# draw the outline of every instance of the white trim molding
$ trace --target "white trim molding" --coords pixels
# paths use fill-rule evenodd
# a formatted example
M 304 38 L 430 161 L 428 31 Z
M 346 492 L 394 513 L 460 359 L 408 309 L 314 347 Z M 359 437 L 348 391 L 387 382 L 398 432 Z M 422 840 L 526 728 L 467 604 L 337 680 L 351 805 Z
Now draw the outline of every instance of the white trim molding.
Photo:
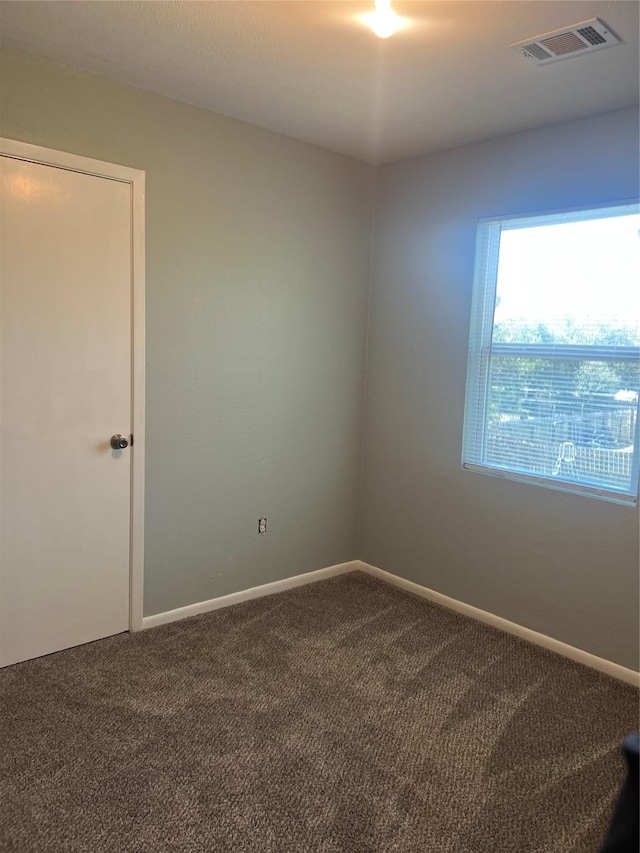
M 144 536 L 145 418 L 145 171 L 43 147 L 8 138 L 0 138 L 0 152 L 5 156 L 65 169 L 129 184 L 131 191 L 131 245 L 132 249 L 131 328 L 132 355 L 131 378 L 131 432 L 133 436 L 131 470 L 130 558 L 129 609 L 129 625 L 131 632 L 142 629 L 143 607 Z
M 466 616 L 494 627 L 591 668 L 638 687 L 640 683 L 640 673 L 616 663 L 604 659 L 585 651 L 476 607 L 465 603 L 361 561 L 356 561 L 358 570 Z
M 216 598 L 196 603 L 172 610 L 149 616 L 143 618 L 142 625 L 143 629 L 151 628 L 234 605 L 252 599 L 273 595 L 287 590 L 358 570 L 361 564 L 356 561 L 352 561 L 335 565 L 233 593 Z
M 359 560 L 354 560 L 291 577 L 146 617 L 142 618 L 142 628 L 147 629 L 230 606 L 252 599 L 276 594 L 292 588 L 312 583 L 355 571 L 360 571 L 399 588 L 478 621 L 489 625 L 593 669 L 635 686 L 640 686 L 640 673 L 580 649 L 476 607 L 457 600 L 431 589 L 388 572 Z

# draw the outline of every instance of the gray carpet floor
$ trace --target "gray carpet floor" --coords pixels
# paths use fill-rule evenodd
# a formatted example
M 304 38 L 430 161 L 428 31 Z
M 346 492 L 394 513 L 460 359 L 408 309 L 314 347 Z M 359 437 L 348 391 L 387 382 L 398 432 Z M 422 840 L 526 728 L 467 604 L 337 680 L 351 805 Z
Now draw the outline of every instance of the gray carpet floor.
M 636 690 L 357 572 L 133 635 L 122 635 L 0 670 L 1 722 L 0 850 L 21 853 L 144 853 L 212 851 L 300 853 L 387 851 L 442 853 L 596 853 L 624 772 L 618 744 L 639 722 Z

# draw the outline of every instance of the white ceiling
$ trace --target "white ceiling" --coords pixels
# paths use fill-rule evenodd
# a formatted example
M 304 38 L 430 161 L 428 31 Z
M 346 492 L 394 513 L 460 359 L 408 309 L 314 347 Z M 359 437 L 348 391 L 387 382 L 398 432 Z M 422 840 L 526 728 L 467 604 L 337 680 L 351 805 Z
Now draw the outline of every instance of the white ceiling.
M 213 2 L 140 2 L 136 0 L 97 2 L 5 2 L 0 2 L 1 44 L 61 61 L 378 164 L 491 137 L 638 104 L 639 87 L 639 3 L 635 0 L 490 0 L 447 0 L 443 2 L 393 2 L 397 13 L 409 19 L 407 27 L 387 40 L 379 40 L 357 18 L 372 9 L 373 2 L 217 0 Z M 622 45 L 537 68 L 508 48 L 508 44 L 594 17 L 601 17 L 623 41 Z

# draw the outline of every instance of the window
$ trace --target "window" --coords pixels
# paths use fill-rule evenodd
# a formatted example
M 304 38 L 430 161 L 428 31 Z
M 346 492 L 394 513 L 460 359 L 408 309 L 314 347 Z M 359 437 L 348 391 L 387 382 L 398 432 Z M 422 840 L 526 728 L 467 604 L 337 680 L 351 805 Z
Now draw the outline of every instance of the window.
M 595 209 L 516 218 L 481 220 L 478 227 L 464 431 L 463 468 L 630 504 L 637 502 L 640 449 L 638 412 L 640 388 L 640 207 L 635 203 Z

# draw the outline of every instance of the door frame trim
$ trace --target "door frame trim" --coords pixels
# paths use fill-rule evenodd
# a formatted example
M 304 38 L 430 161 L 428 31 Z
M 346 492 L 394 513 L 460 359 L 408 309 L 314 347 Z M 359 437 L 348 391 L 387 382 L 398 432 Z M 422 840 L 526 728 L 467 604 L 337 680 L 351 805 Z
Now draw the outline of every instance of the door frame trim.
M 0 137 L 0 154 L 6 156 L 127 183 L 131 189 L 132 208 L 131 259 L 132 280 L 131 327 L 132 362 L 131 391 L 132 428 L 134 439 L 131 464 L 130 561 L 129 584 L 129 631 L 142 630 L 143 618 L 144 541 L 145 413 L 145 171 L 39 146 L 12 139 Z

